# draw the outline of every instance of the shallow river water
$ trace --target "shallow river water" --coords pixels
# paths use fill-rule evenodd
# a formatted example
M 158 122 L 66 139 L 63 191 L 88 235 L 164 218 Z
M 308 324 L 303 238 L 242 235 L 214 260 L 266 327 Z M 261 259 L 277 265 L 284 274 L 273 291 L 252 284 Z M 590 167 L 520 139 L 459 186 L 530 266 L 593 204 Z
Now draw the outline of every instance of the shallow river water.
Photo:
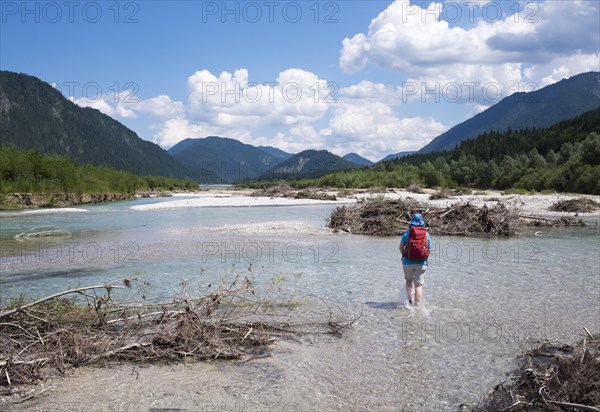
M 344 337 L 307 336 L 296 342 L 279 342 L 269 357 L 242 363 L 224 362 L 80 369 L 56 385 L 52 395 L 24 405 L 23 409 L 110 410 L 171 410 L 242 411 L 401 410 L 438 411 L 456 410 L 460 404 L 474 404 L 515 367 L 518 352 L 545 338 L 573 341 L 583 337 L 583 326 L 596 334 L 600 329 L 600 245 L 597 219 L 589 227 L 572 229 L 542 229 L 543 234 L 503 239 L 482 239 L 435 236 L 425 283 L 425 306 L 415 310 L 407 307 L 398 248 L 399 237 L 379 238 L 328 232 L 325 220 L 335 205 L 234 208 L 225 207 L 136 210 L 133 206 L 165 199 L 141 199 L 135 201 L 32 213 L 0 213 L 0 243 L 1 247 L 0 298 L 4 302 L 23 293 L 31 297 L 43 296 L 80 285 L 89 285 L 113 279 L 135 278 L 149 281 L 148 299 L 177 296 L 184 281 L 193 293 L 206 292 L 208 286 L 252 269 L 253 281 L 266 284 L 279 274 L 291 280 L 298 296 L 313 295 L 360 318 Z

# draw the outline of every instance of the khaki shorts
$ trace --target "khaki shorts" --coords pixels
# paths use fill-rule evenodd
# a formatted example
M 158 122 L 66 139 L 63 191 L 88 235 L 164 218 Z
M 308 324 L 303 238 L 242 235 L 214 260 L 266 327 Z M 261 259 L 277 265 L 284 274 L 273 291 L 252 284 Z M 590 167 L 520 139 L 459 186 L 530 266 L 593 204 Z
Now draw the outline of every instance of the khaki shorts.
M 414 281 L 415 287 L 420 286 L 424 284 L 424 274 L 427 268 L 427 265 L 415 264 L 402 264 L 405 277 L 406 281 Z

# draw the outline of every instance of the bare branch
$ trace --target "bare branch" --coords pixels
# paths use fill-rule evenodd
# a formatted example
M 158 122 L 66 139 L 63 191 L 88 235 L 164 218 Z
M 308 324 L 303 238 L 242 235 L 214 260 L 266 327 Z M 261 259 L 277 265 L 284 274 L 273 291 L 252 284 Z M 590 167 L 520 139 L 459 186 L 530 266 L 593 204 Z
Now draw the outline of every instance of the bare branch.
M 54 294 L 24 305 L 10 310 L 0 311 L 0 318 L 12 315 L 20 312 L 24 309 L 32 307 L 39 304 L 56 298 L 65 295 L 93 289 L 105 289 L 109 291 L 114 288 L 124 288 L 121 286 L 117 286 L 104 284 L 102 285 L 98 285 L 86 287 L 72 289 Z

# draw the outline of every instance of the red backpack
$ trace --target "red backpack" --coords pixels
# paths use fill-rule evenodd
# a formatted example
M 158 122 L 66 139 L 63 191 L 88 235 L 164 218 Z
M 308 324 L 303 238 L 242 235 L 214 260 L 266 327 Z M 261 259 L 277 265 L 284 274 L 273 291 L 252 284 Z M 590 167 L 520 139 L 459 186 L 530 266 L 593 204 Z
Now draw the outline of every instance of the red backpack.
M 412 226 L 410 229 L 407 241 L 405 248 L 405 256 L 408 260 L 417 261 L 423 261 L 428 259 L 430 252 L 426 229 L 422 227 L 416 226 Z

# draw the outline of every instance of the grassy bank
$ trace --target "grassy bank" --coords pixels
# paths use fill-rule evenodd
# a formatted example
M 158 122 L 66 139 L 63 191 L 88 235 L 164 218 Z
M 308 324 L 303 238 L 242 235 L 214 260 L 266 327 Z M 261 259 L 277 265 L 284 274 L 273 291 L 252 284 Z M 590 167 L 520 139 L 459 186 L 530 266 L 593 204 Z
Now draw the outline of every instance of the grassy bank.
M 43 197 L 41 202 L 51 206 L 53 201 L 61 205 L 65 203 L 69 204 L 87 203 L 77 201 L 78 197 L 84 199 L 88 197 L 96 198 L 100 201 L 121 200 L 141 191 L 197 190 L 198 184 L 192 181 L 160 176 L 139 176 L 130 172 L 88 164 L 78 164 L 65 157 L 53 155 L 44 155 L 35 150 L 21 151 L 13 147 L 0 147 L 0 208 L 16 208 L 11 206 L 20 203 L 14 200 L 14 196 L 6 196 L 15 193 L 36 194 Z M 57 194 L 68 194 L 69 199 L 63 199 Z

